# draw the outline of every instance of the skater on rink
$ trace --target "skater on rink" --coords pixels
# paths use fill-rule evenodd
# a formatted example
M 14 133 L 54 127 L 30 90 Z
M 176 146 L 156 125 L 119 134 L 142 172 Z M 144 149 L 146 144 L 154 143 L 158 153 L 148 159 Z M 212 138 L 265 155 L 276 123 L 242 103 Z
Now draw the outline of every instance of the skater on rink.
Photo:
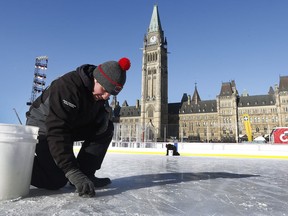
M 109 117 L 110 117 L 108 101 L 110 95 L 117 95 L 122 89 L 126 80 L 126 72 L 130 67 L 130 60 L 127 58 L 122 58 L 118 61 L 108 61 L 97 66 L 88 64 L 83 65 L 53 81 L 49 87 L 43 91 L 41 95 L 35 100 L 26 114 L 27 120 L 26 124 L 39 127 L 39 134 L 38 138 L 39 142 L 36 146 L 32 175 L 31 185 L 41 188 L 56 190 L 66 185 L 68 181 L 75 186 L 79 196 L 90 197 L 95 196 L 95 188 L 105 186 L 111 183 L 110 178 L 99 178 L 95 177 L 95 172 L 100 169 L 104 158 L 113 135 L 113 124 Z M 84 141 L 76 158 L 73 151 L 73 141 Z

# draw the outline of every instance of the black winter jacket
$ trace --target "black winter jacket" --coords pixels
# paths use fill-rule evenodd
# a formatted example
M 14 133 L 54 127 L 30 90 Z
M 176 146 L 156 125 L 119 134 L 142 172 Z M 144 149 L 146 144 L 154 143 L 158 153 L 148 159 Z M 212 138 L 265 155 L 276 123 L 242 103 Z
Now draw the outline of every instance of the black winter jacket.
M 87 130 L 87 134 L 97 130 L 103 123 L 103 117 L 107 112 L 104 106 L 106 101 L 95 101 L 92 93 L 94 85 L 93 70 L 97 67 L 93 65 L 82 65 L 74 71 L 68 73 L 55 80 L 51 84 L 34 102 L 27 113 L 27 125 L 39 126 L 39 135 L 43 135 L 46 136 L 51 154 L 58 166 L 66 173 L 71 169 L 78 168 L 78 164 L 73 152 L 73 142 L 77 140 L 82 140 L 84 137 L 77 137 L 77 135 L 82 134 Z

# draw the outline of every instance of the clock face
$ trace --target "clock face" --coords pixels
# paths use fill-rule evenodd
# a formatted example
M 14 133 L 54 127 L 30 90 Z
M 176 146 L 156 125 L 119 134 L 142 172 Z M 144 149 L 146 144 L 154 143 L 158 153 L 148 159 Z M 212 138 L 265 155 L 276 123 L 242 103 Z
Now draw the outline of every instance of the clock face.
M 150 39 L 150 40 L 151 43 L 155 43 L 157 41 L 157 37 L 156 36 L 152 36 Z

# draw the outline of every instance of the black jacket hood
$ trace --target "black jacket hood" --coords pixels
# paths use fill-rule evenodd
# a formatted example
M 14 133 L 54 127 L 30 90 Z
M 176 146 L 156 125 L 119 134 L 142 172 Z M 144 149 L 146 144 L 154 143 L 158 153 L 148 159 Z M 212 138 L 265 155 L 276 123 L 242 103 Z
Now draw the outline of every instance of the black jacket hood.
M 85 64 L 80 66 L 76 69 L 76 71 L 79 75 L 83 82 L 86 88 L 87 87 L 92 93 L 94 86 L 94 81 L 93 72 L 97 66 L 89 64 Z

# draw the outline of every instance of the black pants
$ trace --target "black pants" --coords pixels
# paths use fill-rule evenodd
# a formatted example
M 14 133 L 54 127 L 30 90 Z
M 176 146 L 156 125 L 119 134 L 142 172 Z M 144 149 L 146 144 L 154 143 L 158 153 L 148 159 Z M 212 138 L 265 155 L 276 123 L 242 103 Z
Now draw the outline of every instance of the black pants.
M 91 134 L 91 128 L 82 130 L 77 132 L 77 136 L 75 136 L 75 141 L 84 140 L 84 142 L 77 156 L 77 160 L 79 164 L 81 171 L 88 176 L 95 174 L 96 170 L 100 169 L 108 148 L 113 136 L 113 124 L 114 123 L 110 122 L 108 128 L 104 133 L 99 135 L 95 135 Z M 54 190 L 58 189 L 66 185 L 68 180 L 65 176 L 64 172 L 57 166 L 50 152 L 48 145 L 47 140 L 45 136 L 38 136 L 39 142 L 36 146 L 36 154 L 34 159 L 32 175 L 31 184 L 36 187 Z

